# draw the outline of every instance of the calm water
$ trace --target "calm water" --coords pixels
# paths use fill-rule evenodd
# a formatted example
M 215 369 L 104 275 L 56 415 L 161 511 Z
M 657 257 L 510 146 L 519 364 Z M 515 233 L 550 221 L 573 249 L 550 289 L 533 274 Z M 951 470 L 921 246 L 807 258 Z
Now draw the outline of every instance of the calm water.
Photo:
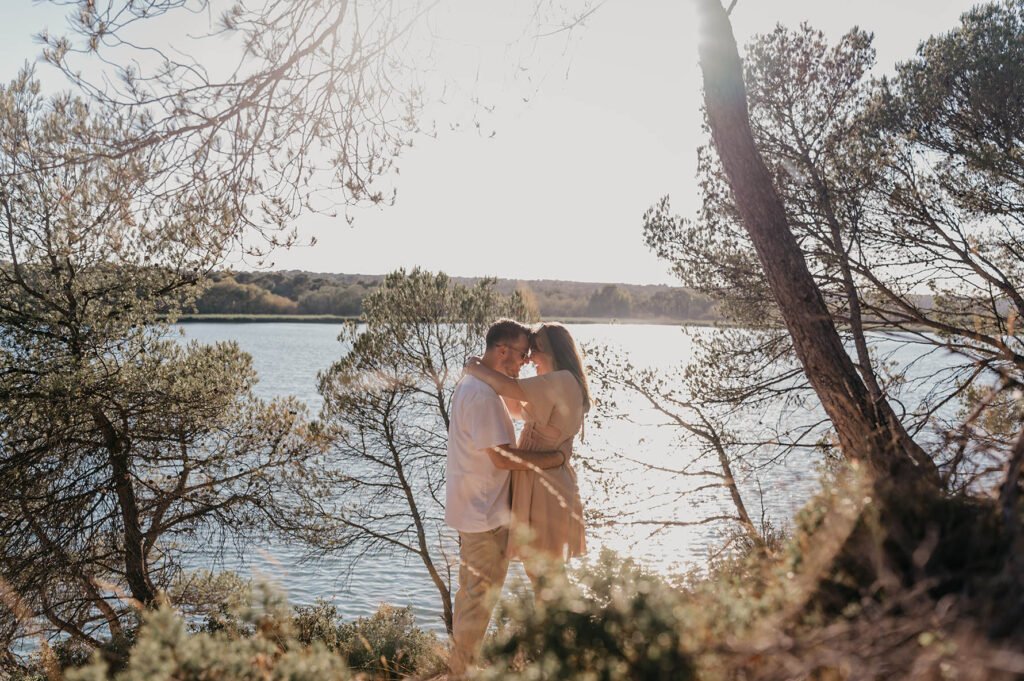
M 618 485 L 610 490 L 601 484 L 606 478 L 580 465 L 580 486 L 585 503 L 623 521 L 615 526 L 591 528 L 587 538 L 591 555 L 604 546 L 633 557 L 656 570 L 670 572 L 701 565 L 711 549 L 721 543 L 721 525 L 698 525 L 657 530 L 643 521 L 659 518 L 687 522 L 730 510 L 720 491 L 681 497 L 680 493 L 706 481 L 670 472 L 694 460 L 694 445 L 679 441 L 678 430 L 663 426 L 663 419 L 642 402 L 627 395 L 601 395 L 597 398 L 613 399 L 632 422 L 613 421 L 588 425 L 586 439 L 576 450 L 602 469 L 617 472 Z M 210 553 L 205 561 L 277 583 L 296 605 L 327 597 L 348 617 L 371 615 L 382 602 L 413 606 L 421 626 L 442 630 L 437 595 L 422 566 L 413 560 L 364 560 L 354 564 L 343 555 L 304 563 L 299 548 L 279 545 L 248 549 L 243 561 Z M 259 324 L 183 324 L 184 337 L 202 342 L 233 340 L 252 356 L 260 381 L 255 390 L 264 398 L 293 395 L 305 401 L 314 414 L 320 406 L 315 377 L 347 350 L 337 339 L 341 325 L 288 323 Z M 691 355 L 691 336 L 674 325 L 570 325 L 577 342 L 615 347 L 637 365 L 654 367 L 667 376 L 675 376 Z M 794 510 L 818 488 L 817 456 L 810 452 L 792 455 L 783 463 L 738 474 L 751 515 L 764 514 L 777 525 L 784 525 Z M 912 373 L 925 378 L 949 360 L 936 356 L 923 357 L 914 347 L 902 347 L 890 360 L 900 363 L 921 360 Z M 784 418 L 813 420 L 813 413 L 787 413 Z M 884 352 L 894 346 L 879 338 L 875 348 Z M 667 469 L 654 473 L 639 462 Z M 927 381 L 911 391 L 927 391 Z M 515 569 L 510 584 L 522 576 Z M 713 461 L 699 467 L 715 468 Z

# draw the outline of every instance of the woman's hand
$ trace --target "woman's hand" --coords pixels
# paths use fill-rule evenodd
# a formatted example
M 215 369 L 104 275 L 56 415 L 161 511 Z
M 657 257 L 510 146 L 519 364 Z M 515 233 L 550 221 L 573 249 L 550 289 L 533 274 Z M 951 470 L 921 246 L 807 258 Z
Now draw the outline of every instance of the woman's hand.
M 466 359 L 464 366 L 464 375 L 470 375 L 486 383 L 500 396 L 520 401 L 526 401 L 526 396 L 517 380 L 483 364 L 481 358 L 476 356 L 471 356 Z

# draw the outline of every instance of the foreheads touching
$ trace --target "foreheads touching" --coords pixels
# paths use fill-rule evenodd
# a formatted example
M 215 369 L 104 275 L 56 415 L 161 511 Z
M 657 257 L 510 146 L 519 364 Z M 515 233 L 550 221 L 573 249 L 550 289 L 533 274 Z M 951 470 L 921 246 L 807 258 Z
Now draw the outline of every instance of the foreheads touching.
M 517 321 L 509 319 L 499 319 L 490 326 L 486 335 L 486 349 L 490 350 L 503 345 L 510 345 L 514 346 L 523 345 L 528 349 L 528 345 L 531 328 Z

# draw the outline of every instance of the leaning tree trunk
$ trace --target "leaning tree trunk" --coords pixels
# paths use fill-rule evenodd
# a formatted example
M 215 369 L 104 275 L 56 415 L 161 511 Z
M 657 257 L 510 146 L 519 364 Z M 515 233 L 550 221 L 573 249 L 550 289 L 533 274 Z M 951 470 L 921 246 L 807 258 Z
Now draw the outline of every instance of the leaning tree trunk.
M 737 207 L 764 270 L 768 282 L 791 337 L 795 351 L 837 434 L 844 457 L 867 463 L 878 479 L 893 483 L 925 482 L 926 486 L 939 484 L 934 463 L 916 458 L 902 443 L 900 428 L 884 397 L 873 400 L 845 349 L 822 296 L 806 264 L 802 251 L 788 226 L 785 209 L 752 137 L 741 63 L 727 12 L 718 0 L 697 0 L 701 27 L 699 49 L 707 117 L 714 143 L 734 194 Z

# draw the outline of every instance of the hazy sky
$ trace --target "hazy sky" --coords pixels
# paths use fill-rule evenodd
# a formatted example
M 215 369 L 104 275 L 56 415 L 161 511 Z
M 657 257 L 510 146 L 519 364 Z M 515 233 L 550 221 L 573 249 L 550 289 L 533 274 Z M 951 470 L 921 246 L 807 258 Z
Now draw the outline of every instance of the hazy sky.
M 396 205 L 356 211 L 351 229 L 343 220 L 310 215 L 299 222 L 301 234 L 318 238 L 317 246 L 277 253 L 273 267 L 349 273 L 379 273 L 416 265 L 461 276 L 490 275 L 522 279 L 558 279 L 673 284 L 667 265 L 648 252 L 641 237 L 642 212 L 667 193 L 677 213 L 691 215 L 698 201 L 695 178 L 696 149 L 704 140 L 699 113 L 700 89 L 692 3 L 682 0 L 608 0 L 577 30 L 541 40 L 508 44 L 523 32 L 516 22 L 528 0 L 455 0 L 440 11 L 435 21 L 450 64 L 463 76 L 445 99 L 449 105 L 426 112 L 444 130 L 436 139 L 424 138 L 402 156 Z M 961 13 L 976 3 L 958 0 L 739 0 L 732 16 L 739 43 L 780 23 L 793 26 L 804 20 L 834 39 L 856 24 L 875 34 L 879 73 L 890 71 L 895 62 L 912 56 L 919 40 L 954 27 Z M 47 26 L 55 34 L 63 29 L 62 9 L 28 0 L 4 0 L 5 18 L 0 27 L 0 65 L 5 82 L 40 51 L 30 36 Z M 474 95 L 495 107 L 491 114 L 465 104 Z M 462 132 L 448 132 L 449 121 L 467 122 Z M 474 117 L 482 123 L 479 134 L 471 123 Z

